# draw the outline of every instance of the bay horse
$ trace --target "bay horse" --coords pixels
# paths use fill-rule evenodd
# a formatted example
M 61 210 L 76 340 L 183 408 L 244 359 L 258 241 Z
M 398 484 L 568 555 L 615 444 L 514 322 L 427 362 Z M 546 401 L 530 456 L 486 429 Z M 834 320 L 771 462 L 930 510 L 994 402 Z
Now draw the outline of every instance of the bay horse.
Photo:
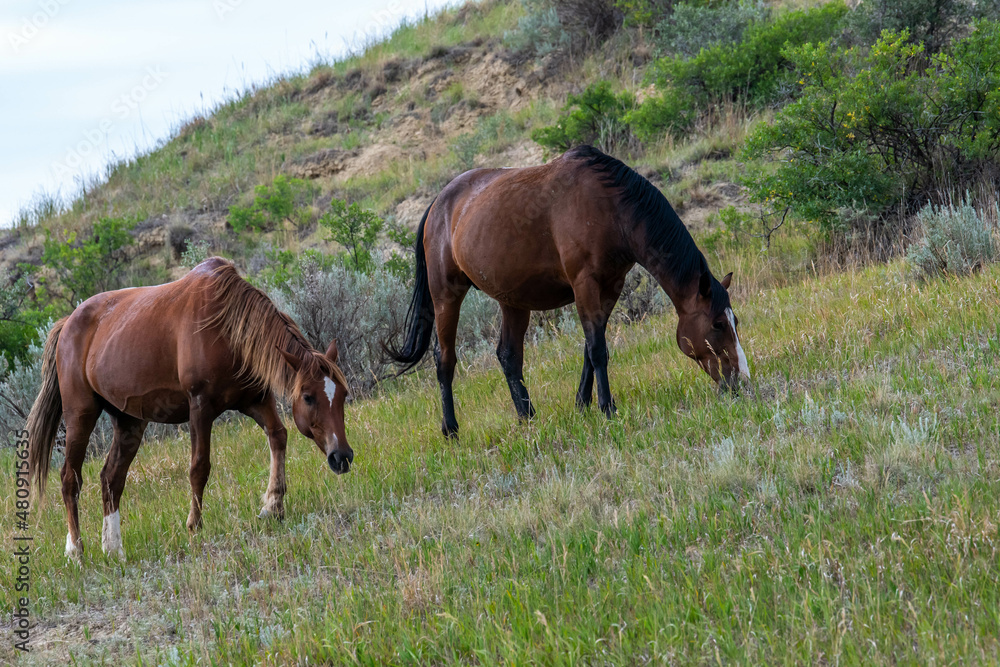
M 447 185 L 426 210 L 417 230 L 415 286 L 406 322 L 407 334 L 401 348 L 385 342 L 387 353 L 406 370 L 419 362 L 429 347 L 435 323 L 438 341 L 437 374 L 443 405 L 442 433 L 449 437 L 457 435 L 452 388 L 456 360 L 455 341 L 460 308 L 468 290 L 475 287 L 499 302 L 503 319 L 497 352 L 519 418 L 531 418 L 535 413 L 523 380 L 523 343 L 532 310 L 552 310 L 575 302 L 585 337 L 583 370 L 575 402 L 582 409 L 590 405 L 595 379 L 599 406 L 609 418 L 616 412 L 607 374 L 608 353 L 604 335 L 610 314 L 621 293 L 627 272 L 637 263 L 649 271 L 670 298 L 678 314 L 676 341 L 683 352 L 694 360 L 723 388 L 735 388 L 750 377 L 728 291 L 733 273 L 717 281 L 684 224 L 659 190 L 624 163 L 589 146 L 580 146 L 539 167 L 475 170 L 463 173 Z
M 82 467 L 88 442 L 100 414 L 107 411 L 113 426 L 113 440 L 100 476 L 104 516 L 102 550 L 123 558 L 119 506 L 130 464 L 135 457 L 148 421 L 173 424 L 190 422 L 191 444 L 190 477 L 192 500 L 186 527 L 194 533 L 202 523 L 203 493 L 210 471 L 210 438 L 213 421 L 227 410 L 237 410 L 254 419 L 267 435 L 270 451 L 270 475 L 261 516 L 284 517 L 286 431 L 276 408 L 276 395 L 290 397 L 295 426 L 321 449 L 334 472 L 347 473 L 354 458 L 344 431 L 344 401 L 349 389 L 337 362 L 338 352 L 335 340 L 324 355 L 313 348 L 290 317 L 279 311 L 264 293 L 246 282 L 229 261 L 212 256 L 179 280 L 159 286 L 124 289 L 94 295 L 53 326 L 44 345 L 41 389 L 28 417 L 29 469 L 40 498 L 44 492 L 53 444 L 61 417 L 66 424 L 65 461 L 60 475 L 68 526 L 66 555 L 77 558 L 82 550 L 78 513 Z

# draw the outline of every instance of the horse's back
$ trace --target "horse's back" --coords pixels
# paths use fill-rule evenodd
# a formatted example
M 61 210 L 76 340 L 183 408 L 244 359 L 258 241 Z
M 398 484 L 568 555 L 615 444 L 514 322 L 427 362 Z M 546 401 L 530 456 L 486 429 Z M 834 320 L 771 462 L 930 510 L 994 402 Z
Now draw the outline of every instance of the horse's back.
M 541 166 L 511 169 L 472 170 L 458 177 L 443 190 L 435 204 L 425 230 L 425 249 L 438 248 L 449 250 L 455 265 L 480 289 L 502 303 L 516 307 L 541 310 L 559 307 L 573 301 L 572 285 L 579 273 L 601 263 L 596 259 L 616 241 L 610 223 L 613 215 L 600 183 L 575 160 L 564 156 Z
M 216 267 L 201 265 L 182 279 L 159 286 L 131 288 L 97 294 L 81 304 L 68 318 L 59 342 L 59 382 L 66 385 L 70 393 L 92 391 L 124 413 L 153 421 L 179 422 L 187 420 L 187 391 L 183 370 L 196 364 L 206 351 L 196 335 L 200 302 L 205 296 L 204 284 Z

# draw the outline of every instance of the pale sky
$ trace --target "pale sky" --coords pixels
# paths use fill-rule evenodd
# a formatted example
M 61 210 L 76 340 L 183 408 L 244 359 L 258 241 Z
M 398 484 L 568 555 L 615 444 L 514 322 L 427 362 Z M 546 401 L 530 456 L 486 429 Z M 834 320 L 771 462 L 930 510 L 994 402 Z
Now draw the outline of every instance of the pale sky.
M 303 70 L 319 56 L 327 59 L 347 53 L 372 37 L 388 33 L 404 19 L 422 16 L 454 2 L 443 0 L 149 0 L 1 0 L 0 5 L 0 226 L 9 226 L 17 211 L 41 190 L 68 198 L 78 192 L 81 179 L 100 174 L 111 159 L 146 151 L 196 113 L 208 109 L 254 83 L 266 81 L 277 74 Z

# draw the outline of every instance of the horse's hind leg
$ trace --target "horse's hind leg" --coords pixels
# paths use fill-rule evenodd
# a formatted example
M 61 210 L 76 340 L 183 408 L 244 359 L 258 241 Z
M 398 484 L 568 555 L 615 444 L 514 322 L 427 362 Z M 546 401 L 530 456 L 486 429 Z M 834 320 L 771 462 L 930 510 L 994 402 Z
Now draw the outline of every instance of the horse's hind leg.
M 148 422 L 120 413 L 109 412 L 114 428 L 113 441 L 101 473 L 101 482 L 104 518 L 102 533 L 102 548 L 104 553 L 124 559 L 120 523 L 119 506 L 129 468 L 136 455 Z
M 437 377 L 441 392 L 443 413 L 442 432 L 447 438 L 457 437 L 458 427 L 455 411 L 452 387 L 457 356 L 455 348 L 458 321 L 461 305 L 469 288 L 467 284 L 450 282 L 436 289 L 432 282 L 431 287 L 435 305 L 435 316 L 439 347 L 435 352 L 437 367 Z
M 92 397 L 91 397 L 81 405 L 64 406 L 63 416 L 66 427 L 65 459 L 61 472 L 62 494 L 67 516 L 68 532 L 65 550 L 66 557 L 78 558 L 84 549 L 80 534 L 78 500 L 82 483 L 82 468 L 90 438 L 102 410 Z
M 497 356 L 506 377 L 514 404 L 519 417 L 523 419 L 530 419 L 535 413 L 523 380 L 524 339 L 530 319 L 530 310 L 516 309 L 501 305 L 502 315 L 502 323 L 500 339 L 497 349 Z
M 279 519 L 284 519 L 283 498 L 286 491 L 285 460 L 287 432 L 278 414 L 274 397 L 269 394 L 264 402 L 245 408 L 242 412 L 254 419 L 267 435 L 271 458 L 269 483 L 263 499 L 264 504 L 258 518 L 271 516 Z
M 585 343 L 583 357 L 583 368 L 579 387 L 576 398 L 576 404 L 578 409 L 583 410 L 591 406 L 594 380 L 594 368 L 589 356 L 586 343 Z

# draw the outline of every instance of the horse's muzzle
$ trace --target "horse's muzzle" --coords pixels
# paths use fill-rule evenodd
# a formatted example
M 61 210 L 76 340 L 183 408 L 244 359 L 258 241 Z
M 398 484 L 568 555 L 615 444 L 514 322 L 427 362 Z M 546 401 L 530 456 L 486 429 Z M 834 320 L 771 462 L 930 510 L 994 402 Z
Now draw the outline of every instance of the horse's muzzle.
M 339 451 L 332 451 L 328 456 L 328 463 L 330 467 L 335 473 L 340 474 L 349 472 L 351 463 L 353 462 L 354 455 L 352 449 L 345 452 Z
M 719 394 L 728 394 L 732 396 L 736 396 L 742 394 L 746 390 L 750 389 L 751 385 L 750 379 L 741 375 L 737 375 L 731 379 L 723 378 L 718 384 Z

